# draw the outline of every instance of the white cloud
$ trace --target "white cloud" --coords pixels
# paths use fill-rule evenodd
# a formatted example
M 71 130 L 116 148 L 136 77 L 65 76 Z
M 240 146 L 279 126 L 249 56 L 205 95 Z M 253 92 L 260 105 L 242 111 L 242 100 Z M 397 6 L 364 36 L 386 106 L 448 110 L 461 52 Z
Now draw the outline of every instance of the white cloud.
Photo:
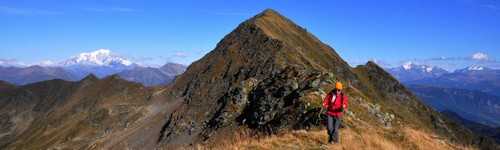
M 478 53 L 474 53 L 471 57 L 472 59 L 477 60 L 489 60 L 489 56 L 487 54 L 480 52 L 476 52 Z

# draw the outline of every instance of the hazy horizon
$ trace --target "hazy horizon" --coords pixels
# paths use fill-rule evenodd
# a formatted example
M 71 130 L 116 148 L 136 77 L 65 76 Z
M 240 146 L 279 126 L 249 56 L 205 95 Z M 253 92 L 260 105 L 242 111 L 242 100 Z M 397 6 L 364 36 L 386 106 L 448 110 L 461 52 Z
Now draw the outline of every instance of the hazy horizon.
M 274 9 L 299 24 L 327 44 L 331 46 L 347 61 L 353 66 L 373 59 L 380 64 L 392 67 L 411 61 L 418 63 L 439 66 L 446 66 L 450 63 L 463 63 L 463 61 L 472 61 L 462 65 L 445 68 L 451 70 L 477 63 L 495 68 L 500 68 L 496 59 L 500 54 L 498 40 L 500 36 L 500 9 L 500 2 L 492 0 L 471 1 L 467 0 L 425 1 L 366 1 L 362 3 L 319 1 L 313 4 L 294 1 L 283 2 L 279 1 L 258 3 L 233 1 L 194 2 L 196 1 L 170 2 L 147 1 L 143 2 L 62 2 L 49 0 L 42 2 L 35 1 L 26 3 L 15 1 L 0 1 L 0 18 L 7 23 L 0 25 L 0 32 L 7 36 L 0 37 L 0 60 L 31 65 L 49 61 L 54 62 L 63 61 L 84 52 L 90 52 L 100 49 L 108 49 L 116 54 L 140 63 L 152 66 L 156 66 L 169 62 L 173 62 L 187 65 L 203 56 L 215 47 L 217 43 L 240 23 L 267 8 Z M 473 59 L 473 55 L 485 55 L 479 59 Z M 439 60 L 444 57 L 445 62 Z

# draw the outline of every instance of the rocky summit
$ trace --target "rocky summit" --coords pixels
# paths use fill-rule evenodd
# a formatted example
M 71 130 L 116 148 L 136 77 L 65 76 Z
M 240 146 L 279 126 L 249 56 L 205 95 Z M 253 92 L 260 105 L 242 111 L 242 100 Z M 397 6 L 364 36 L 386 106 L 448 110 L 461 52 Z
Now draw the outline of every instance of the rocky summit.
M 217 44 L 216 48 L 201 59 L 195 62 L 174 82 L 172 92 L 186 104 L 172 115 L 179 122 L 175 125 L 167 125 L 166 136 L 161 139 L 163 143 L 181 143 L 204 140 L 216 133 L 220 133 L 227 129 L 230 133 L 234 128 L 244 124 L 260 130 L 275 131 L 280 128 L 285 128 L 293 126 L 297 116 L 304 104 L 300 100 L 306 90 L 319 89 L 319 78 L 325 73 L 335 74 L 335 78 L 341 79 L 345 81 L 354 81 L 356 76 L 351 70 L 347 63 L 336 54 L 332 48 L 324 44 L 304 29 L 296 25 L 291 21 L 272 10 L 267 10 L 244 22 Z
M 214 142 L 231 136 L 234 132 L 242 128 L 249 129 L 253 132 L 264 133 L 275 133 L 288 130 L 308 128 L 320 125 L 320 105 L 323 95 L 332 89 L 334 81 L 340 81 L 348 84 L 347 93 L 353 100 L 351 106 L 352 122 L 347 121 L 348 126 L 355 126 L 358 121 L 388 128 L 394 132 L 401 128 L 412 127 L 432 132 L 462 144 L 474 144 L 488 147 L 492 145 L 459 125 L 455 124 L 437 112 L 424 105 L 407 89 L 383 69 L 374 63 L 370 62 L 363 66 L 352 68 L 330 47 L 302 28 L 273 10 L 265 11 L 244 22 L 220 41 L 215 49 L 201 59 L 193 63 L 172 85 L 172 98 L 183 102 L 182 106 L 172 113 L 164 127 L 160 141 L 160 145 L 191 144 L 209 141 Z
M 394 78 L 373 62 L 354 68 L 350 67 L 331 47 L 323 43 L 305 29 L 273 10 L 268 9 L 242 23 L 218 43 L 215 49 L 191 65 L 168 86 L 149 88 L 123 80 L 116 75 L 101 80 L 92 75 L 78 82 L 54 80 L 17 87 L 4 85 L 0 97 L 0 142 L 0 148 L 11 149 L 194 149 L 202 148 L 229 149 L 233 146 L 241 149 L 266 148 L 261 145 L 251 145 L 253 139 L 262 138 L 261 144 L 271 140 L 272 146 L 285 147 L 293 142 L 279 140 L 272 142 L 273 134 L 284 139 L 291 133 L 296 144 L 306 140 L 299 149 L 323 149 L 326 142 L 326 131 L 322 137 L 317 133 L 323 130 L 321 100 L 333 87 L 336 80 L 346 84 L 345 91 L 350 100 L 350 106 L 343 120 L 344 126 L 342 137 L 352 149 L 424 149 L 428 148 L 457 149 L 464 148 L 495 149 L 499 148 L 491 139 L 478 136 L 425 105 L 414 95 Z

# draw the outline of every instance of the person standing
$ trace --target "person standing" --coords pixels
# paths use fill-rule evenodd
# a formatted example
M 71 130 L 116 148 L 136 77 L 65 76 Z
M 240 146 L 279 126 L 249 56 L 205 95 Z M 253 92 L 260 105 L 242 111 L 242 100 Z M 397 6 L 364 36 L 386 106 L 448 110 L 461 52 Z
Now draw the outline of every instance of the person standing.
M 326 110 L 328 135 L 328 142 L 331 144 L 335 143 L 339 143 L 339 127 L 341 123 L 341 118 L 345 109 L 347 108 L 348 101 L 348 97 L 342 92 L 343 86 L 341 82 L 336 82 L 335 85 L 335 89 L 334 89 L 327 94 L 323 101 L 323 106 Z

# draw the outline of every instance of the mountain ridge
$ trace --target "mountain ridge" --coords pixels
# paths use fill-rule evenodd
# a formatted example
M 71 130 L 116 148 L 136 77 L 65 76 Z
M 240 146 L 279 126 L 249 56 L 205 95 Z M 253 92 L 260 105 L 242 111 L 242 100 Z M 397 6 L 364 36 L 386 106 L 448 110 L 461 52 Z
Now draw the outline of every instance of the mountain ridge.
M 339 58 L 329 46 L 324 45 L 304 30 L 286 19 L 275 11 L 267 10 L 242 23 L 234 30 L 223 38 L 217 45 L 215 49 L 188 67 L 185 73 L 178 77 L 172 85 L 174 94 L 186 103 L 186 108 L 174 114 L 173 118 L 182 117 L 179 124 L 188 124 L 192 121 L 197 123 L 194 133 L 201 133 L 200 138 L 194 135 L 184 136 L 178 133 L 174 135 L 169 132 L 163 134 L 180 137 L 167 137 L 161 141 L 165 143 L 184 143 L 179 140 L 196 141 L 211 137 L 212 129 L 221 126 L 221 113 L 227 111 L 236 113 L 225 120 L 237 119 L 235 117 L 245 113 L 244 105 L 251 99 L 244 94 L 249 94 L 251 88 L 256 88 L 258 81 L 273 80 L 273 76 L 277 77 L 284 76 L 286 80 L 281 82 L 301 82 L 296 79 L 287 81 L 287 78 L 298 75 L 304 78 L 314 75 L 315 70 L 331 70 L 325 68 L 332 68 L 334 72 L 344 79 L 355 78 L 355 74 L 350 71 L 346 62 Z M 274 33 L 270 31 L 265 31 L 261 28 L 276 28 L 280 25 L 294 33 L 284 40 L 295 39 L 301 39 L 297 36 L 307 35 L 312 40 L 296 42 L 299 47 L 291 46 L 284 42 L 280 41 L 279 33 Z M 209 111 L 214 115 L 208 118 L 209 126 L 204 127 L 198 123 L 205 119 L 198 117 Z M 231 95 L 231 92 L 235 92 L 242 97 L 232 100 L 224 95 Z M 316 63 L 310 57 L 326 57 L 329 61 L 322 59 Z M 239 119 L 260 122 L 257 118 L 246 116 L 251 118 Z M 265 115 L 279 110 L 270 110 L 261 115 Z M 276 105 L 266 103 L 264 99 L 261 105 Z M 277 105 L 285 101 L 284 96 Z M 267 128 L 262 125 L 255 128 Z M 260 85 L 264 87 L 275 85 Z M 174 131 L 179 127 L 172 127 Z M 291 88 L 297 88 L 294 84 Z M 264 123 L 270 121 L 266 119 Z M 228 101 L 236 101 L 231 103 Z
M 389 72 L 399 80 L 402 82 L 409 82 L 417 80 L 420 80 L 428 78 L 435 78 L 448 73 L 450 72 L 438 67 L 433 67 L 426 65 L 418 65 L 410 62 L 406 64 L 398 67 L 390 68 L 385 69 Z
M 147 86 L 155 86 L 168 84 L 178 75 L 182 73 L 185 69 L 184 65 L 173 63 L 167 63 L 159 68 L 135 66 L 134 67 L 123 70 L 119 68 L 113 68 L 109 66 L 100 67 L 86 66 L 71 66 L 75 68 L 70 68 L 51 66 L 41 66 L 37 65 L 25 67 L 0 67 L 0 80 L 4 80 L 17 85 L 23 85 L 53 79 L 61 79 L 69 81 L 77 81 L 82 79 L 91 74 L 99 78 L 103 78 L 115 74 L 119 74 L 123 78 L 132 81 L 141 83 Z M 104 72 L 98 71 L 104 69 Z M 107 70 L 111 68 L 111 71 Z
M 220 41 L 215 49 L 188 67 L 185 73 L 179 76 L 172 85 L 172 93 L 177 101 L 182 101 L 183 105 L 169 117 L 168 121 L 164 126 L 160 143 L 165 146 L 192 144 L 226 138 L 239 128 L 248 128 L 257 132 L 274 133 L 287 129 L 303 128 L 318 125 L 314 115 L 318 115 L 321 105 L 312 105 L 322 96 L 313 94 L 331 90 L 333 81 L 342 81 L 346 84 L 349 95 L 359 97 L 362 101 L 366 101 L 384 104 L 385 109 L 403 114 L 395 118 L 416 118 L 404 120 L 410 123 L 423 126 L 427 129 L 440 135 L 445 135 L 454 141 L 460 141 L 464 143 L 471 143 L 477 138 L 471 132 L 446 118 L 420 102 L 419 99 L 382 68 L 372 62 L 368 62 L 365 66 L 353 71 L 345 61 L 341 59 L 334 49 L 324 44 L 302 28 L 272 10 L 266 10 L 244 22 Z M 363 106 L 352 106 L 361 113 L 365 113 Z M 404 106 L 412 109 L 404 110 L 390 105 Z M 384 125 L 390 127 L 394 124 L 382 119 Z M 388 84 L 380 81 L 390 81 Z
M 499 148 L 487 139 L 482 139 L 456 123 L 452 122 L 421 102 L 397 80 L 379 66 L 371 62 L 353 69 L 329 46 L 320 41 L 305 30 L 273 10 L 266 10 L 241 24 L 218 43 L 216 48 L 191 65 L 169 85 L 149 88 L 122 79 L 116 75 L 101 79 L 90 76 L 84 80 L 77 82 L 54 80 L 24 86 L 19 90 L 28 92 L 15 93 L 11 96 L 0 97 L 0 102 L 20 107 L 1 107 L 0 112 L 9 112 L 0 123 L 5 123 L 5 129 L 0 129 L 0 147 L 15 149 L 49 149 L 53 148 L 84 149 L 180 149 L 210 148 L 210 144 L 220 145 L 223 141 L 237 137 L 240 132 L 245 131 L 250 135 L 265 135 L 302 130 L 317 129 L 322 130 L 321 119 L 322 98 L 333 89 L 336 81 L 345 83 L 345 94 L 349 96 L 350 104 L 345 113 L 344 126 L 352 133 L 366 131 L 371 136 L 395 143 L 408 149 L 419 149 L 419 145 L 409 132 L 399 132 L 407 130 L 438 137 L 430 141 L 431 145 L 435 143 L 445 143 L 450 149 L 462 145 L 487 149 Z M 361 141 L 358 146 L 367 149 L 374 145 L 364 144 L 363 136 L 353 136 L 354 140 Z M 40 103 L 32 103 L 40 100 L 51 102 L 37 107 L 45 111 L 33 111 L 32 106 Z M 13 122 L 11 118 L 24 118 L 25 121 Z M 13 103 L 12 99 L 21 102 L 26 101 L 26 104 Z M 316 146 L 327 143 L 319 139 Z M 12 113 L 23 109 L 26 113 Z M 379 149 L 390 148 L 379 145 Z

